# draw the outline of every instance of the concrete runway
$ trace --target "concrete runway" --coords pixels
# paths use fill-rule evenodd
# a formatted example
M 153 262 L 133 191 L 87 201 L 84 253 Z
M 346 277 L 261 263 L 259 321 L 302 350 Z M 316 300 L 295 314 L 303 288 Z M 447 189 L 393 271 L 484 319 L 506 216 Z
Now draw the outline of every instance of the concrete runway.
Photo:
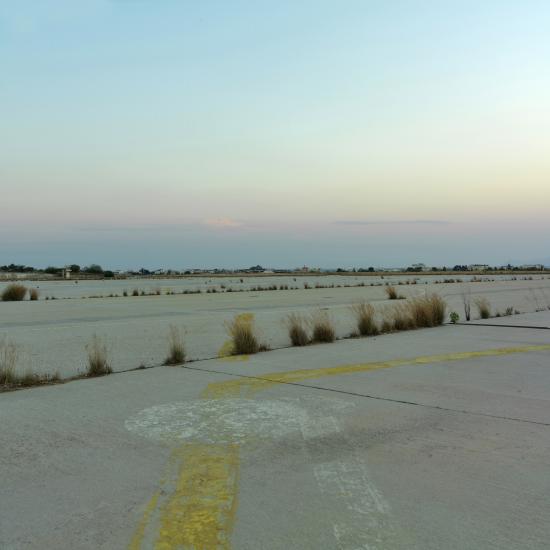
M 445 326 L 436 328 L 308 347 L 277 350 L 252 357 L 198 361 L 181 367 L 160 367 L 0 395 L 0 474 L 0 549 L 115 549 L 325 549 L 419 549 L 547 549 L 550 534 L 550 331 L 527 328 Z M 550 312 L 530 314 L 525 321 L 550 326 Z M 522 324 L 522 315 L 511 317 L 514 324 Z
M 0 339 L 6 337 L 16 343 L 20 352 L 19 370 L 41 373 L 58 373 L 63 377 L 69 377 L 86 370 L 86 347 L 95 333 L 106 343 L 112 368 L 117 371 L 161 364 L 167 355 L 169 325 L 174 324 L 184 329 L 188 356 L 193 359 L 215 358 L 227 338 L 223 323 L 239 313 L 249 312 L 254 315 L 261 340 L 274 349 L 289 345 L 284 319 L 290 313 L 295 312 L 307 315 L 319 308 L 329 310 L 339 337 L 346 336 L 357 328 L 348 306 L 365 300 L 371 303 L 380 311 L 392 304 L 382 287 L 362 287 L 314 289 L 307 290 L 190 295 L 64 300 L 29 302 L 0 302 Z M 464 318 L 461 293 L 468 289 L 473 303 L 477 297 L 488 298 L 494 311 L 502 311 L 508 307 L 517 308 L 523 313 L 550 306 L 550 278 L 534 280 L 522 280 L 459 284 L 425 284 L 397 286 L 399 293 L 411 297 L 433 292 L 440 294 L 448 302 L 448 312 L 455 310 Z M 472 304 L 472 318 L 478 315 Z

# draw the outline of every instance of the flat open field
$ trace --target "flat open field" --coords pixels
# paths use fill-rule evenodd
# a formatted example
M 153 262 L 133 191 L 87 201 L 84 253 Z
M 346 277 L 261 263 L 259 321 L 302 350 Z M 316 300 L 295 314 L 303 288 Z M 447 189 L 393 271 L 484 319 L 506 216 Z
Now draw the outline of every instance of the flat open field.
M 502 276 L 488 282 L 469 282 L 472 276 L 464 277 L 464 283 L 435 284 L 442 276 L 370 278 L 361 276 L 303 277 L 245 278 L 243 283 L 237 278 L 117 281 L 59 282 L 40 282 L 41 299 L 36 302 L 0 302 L 0 337 L 5 336 L 14 341 L 20 349 L 19 369 L 44 373 L 59 372 L 64 378 L 84 371 L 86 359 L 85 347 L 95 333 L 107 343 L 112 368 L 117 371 L 161 364 L 167 353 L 167 337 L 170 324 L 185 328 L 188 355 L 192 360 L 216 357 L 227 339 L 224 323 L 236 314 L 248 312 L 254 314 L 261 340 L 274 349 L 290 345 L 283 320 L 291 312 L 309 313 L 319 308 L 328 310 L 334 321 L 339 338 L 354 332 L 354 322 L 348 306 L 363 300 L 370 302 L 380 311 L 391 304 L 382 285 L 388 282 L 395 284 L 399 293 L 409 298 L 426 293 L 437 292 L 447 301 L 450 311 L 457 311 L 463 320 L 462 292 L 470 293 L 472 301 L 479 296 L 487 297 L 494 311 L 512 307 L 522 312 L 532 312 L 550 307 L 550 277 L 540 276 L 520 276 L 514 281 Z M 299 290 L 254 291 L 205 293 L 206 288 L 236 288 L 240 285 L 249 288 L 271 284 L 297 286 Z M 89 299 L 82 296 L 117 294 L 135 288 L 150 290 L 161 288 L 161 295 Z M 166 290 L 177 290 L 202 288 L 203 294 L 165 294 Z M 304 289 L 304 282 L 314 287 L 316 283 L 328 287 Z M 45 301 L 44 297 L 51 295 L 59 299 Z M 398 284 L 416 280 L 416 284 Z M 366 286 L 341 286 L 362 284 Z
M 550 330 L 468 325 L 448 326 L 264 353 L 239 360 L 232 358 L 199 361 L 183 367 L 160 367 L 0 395 L 2 445 L 0 449 L 0 547 L 12 550 L 55 548 L 84 550 L 192 548 L 238 550 L 328 549 L 423 550 L 547 550 L 550 531 Z M 525 291 L 489 284 L 483 293 L 500 305 Z M 518 325 L 550 326 L 550 311 L 513 317 Z M 260 311 L 265 322 L 285 293 L 263 294 Z M 211 321 L 219 321 L 223 301 L 232 296 L 192 297 L 215 301 Z M 150 299 L 135 307 L 186 303 L 184 297 L 171 301 Z M 297 293 L 304 307 L 312 305 L 311 293 Z M 361 295 L 342 290 L 340 304 Z M 111 327 L 113 332 L 125 324 L 120 318 Z

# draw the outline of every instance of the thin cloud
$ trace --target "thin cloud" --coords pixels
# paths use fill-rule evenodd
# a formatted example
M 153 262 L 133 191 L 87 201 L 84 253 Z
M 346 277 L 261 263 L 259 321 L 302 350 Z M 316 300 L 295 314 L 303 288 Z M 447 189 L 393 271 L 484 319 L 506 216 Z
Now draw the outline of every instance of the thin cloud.
M 203 224 L 209 227 L 218 228 L 233 228 L 242 227 L 244 224 L 230 218 L 221 217 L 223 218 L 216 218 L 208 219 L 204 220 Z
M 445 220 L 424 220 L 421 219 L 417 220 L 375 220 L 371 221 L 367 220 L 338 220 L 332 223 L 339 225 L 361 226 L 366 225 L 448 225 L 452 223 L 452 222 Z

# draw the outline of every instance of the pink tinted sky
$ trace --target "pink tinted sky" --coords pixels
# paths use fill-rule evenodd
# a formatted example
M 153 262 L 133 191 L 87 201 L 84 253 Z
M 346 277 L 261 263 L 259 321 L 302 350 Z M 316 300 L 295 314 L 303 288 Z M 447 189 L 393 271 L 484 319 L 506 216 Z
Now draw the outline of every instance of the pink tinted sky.
M 46 0 L 42 3 L 5 3 L 0 6 L 1 47 L 0 156 L 0 264 L 15 262 L 35 265 L 100 262 L 113 267 L 163 266 L 318 265 L 405 265 L 416 260 L 436 264 L 550 261 L 550 173 L 549 46 L 550 6 L 541 2 L 396 2 L 392 3 L 282 2 L 259 6 L 237 1 L 230 7 L 207 1 L 193 6 L 183 3 Z

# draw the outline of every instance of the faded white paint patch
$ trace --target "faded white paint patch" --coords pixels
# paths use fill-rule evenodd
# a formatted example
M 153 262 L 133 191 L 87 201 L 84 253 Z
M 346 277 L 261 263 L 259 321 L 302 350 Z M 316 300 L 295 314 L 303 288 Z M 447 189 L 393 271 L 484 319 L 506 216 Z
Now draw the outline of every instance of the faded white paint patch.
M 337 504 L 334 509 L 339 510 L 333 523 L 333 532 L 337 543 L 337 547 L 341 550 L 375 550 L 388 547 L 388 542 L 394 535 L 390 514 L 390 507 L 369 477 L 366 462 L 358 457 L 350 461 L 336 461 L 315 465 L 314 474 L 322 493 Z
M 159 441 L 170 441 L 187 440 L 206 443 L 240 443 L 251 438 L 277 439 L 302 430 L 314 434 L 317 425 L 321 431 L 326 414 L 343 410 L 350 407 L 338 400 L 323 401 L 323 411 L 319 410 L 317 400 L 301 399 L 258 400 L 257 399 L 232 399 L 196 400 L 163 404 L 142 410 L 125 422 L 125 427 L 132 432 Z
M 331 416 L 321 417 L 319 418 L 309 416 L 303 420 L 300 427 L 303 436 L 305 440 L 309 440 L 326 436 L 340 432 L 341 430 L 340 426 L 335 417 Z

